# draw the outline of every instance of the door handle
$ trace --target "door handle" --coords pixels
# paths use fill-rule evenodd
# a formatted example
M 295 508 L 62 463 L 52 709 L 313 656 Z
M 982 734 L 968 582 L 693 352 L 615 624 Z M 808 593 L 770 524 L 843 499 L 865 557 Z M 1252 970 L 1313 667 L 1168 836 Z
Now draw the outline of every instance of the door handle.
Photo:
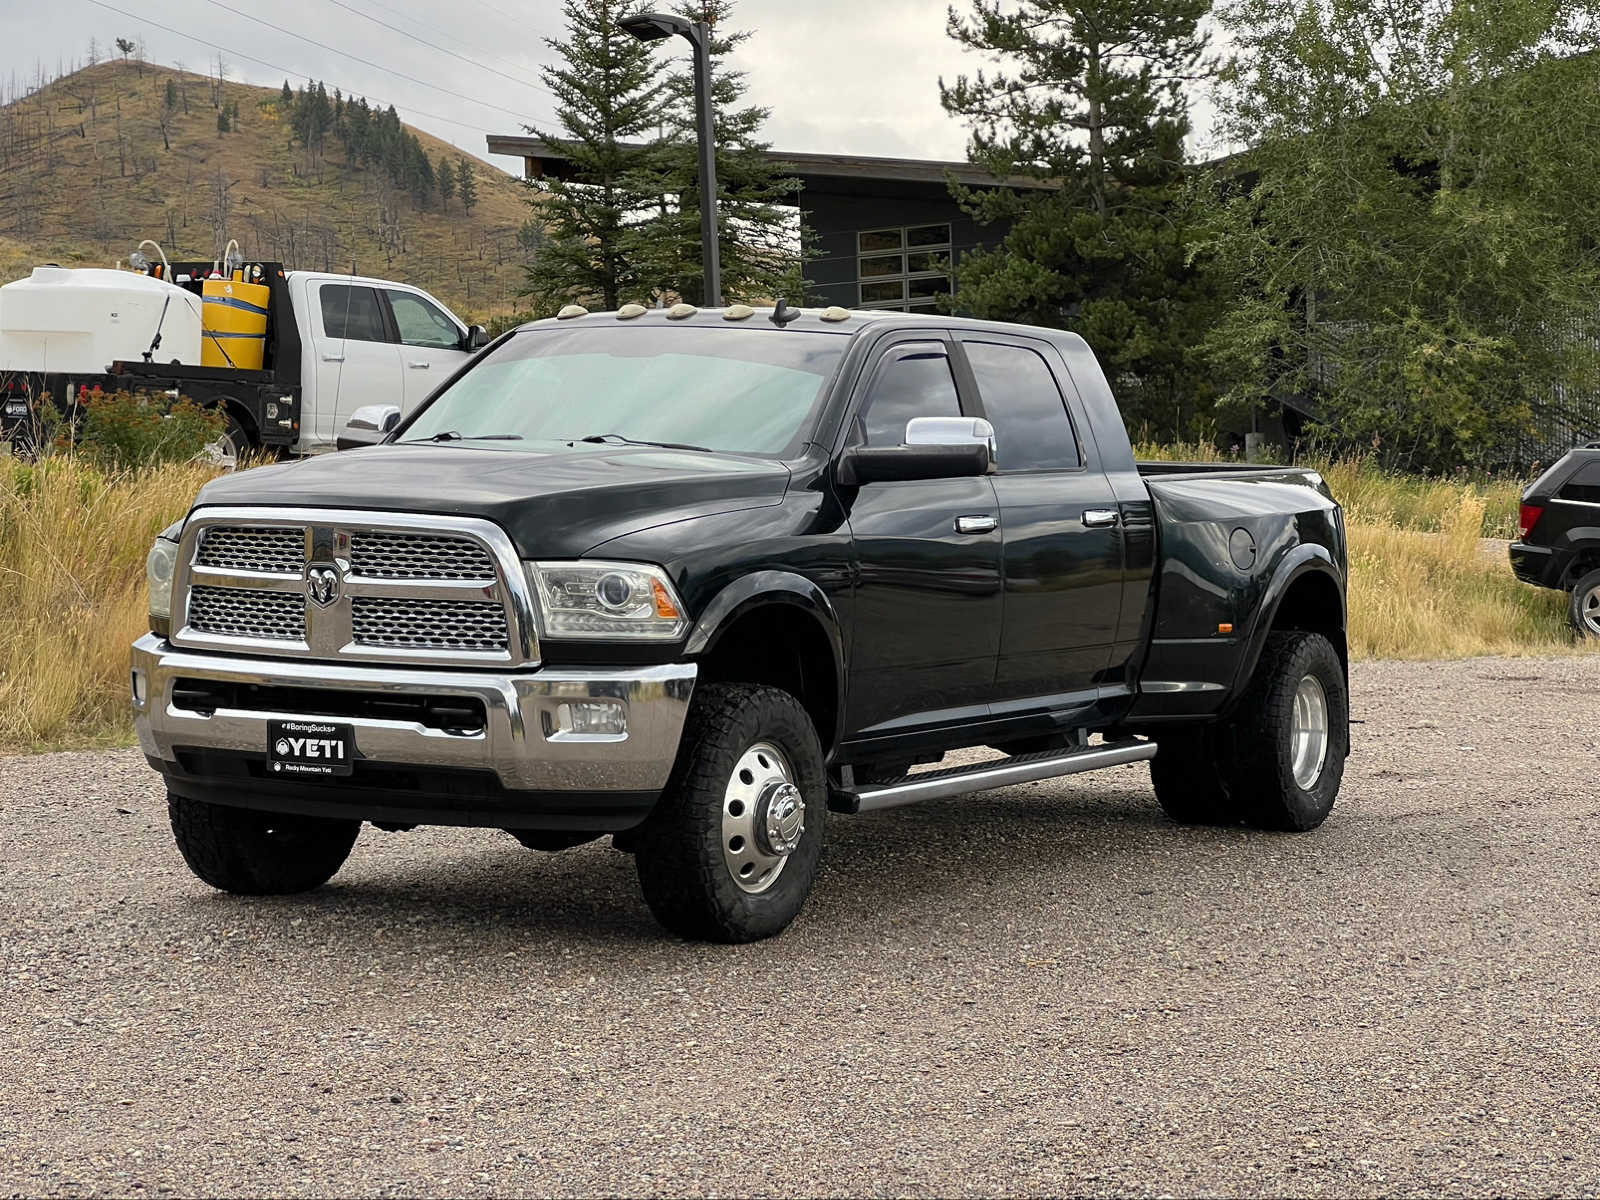
M 967 534 L 984 534 L 993 532 L 997 527 L 997 521 L 994 516 L 981 514 L 960 516 L 956 518 L 955 528 L 958 533 Z
M 408 361 L 408 367 L 412 369 L 430 369 L 431 363 L 427 361 Z
M 1115 526 L 1119 520 L 1119 514 L 1117 510 L 1107 509 L 1086 509 L 1082 516 L 1082 524 L 1089 528 L 1102 528 Z
M 332 363 L 342 363 L 344 360 L 344 355 L 324 354 L 321 357 L 323 362 Z

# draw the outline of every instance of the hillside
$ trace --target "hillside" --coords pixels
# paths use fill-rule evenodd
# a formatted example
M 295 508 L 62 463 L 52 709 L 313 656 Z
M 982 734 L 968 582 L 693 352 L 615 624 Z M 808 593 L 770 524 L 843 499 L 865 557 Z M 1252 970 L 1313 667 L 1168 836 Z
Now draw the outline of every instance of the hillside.
M 407 281 L 430 290 L 470 320 L 484 320 L 513 310 L 523 271 L 515 233 L 529 217 L 522 183 L 499 168 L 474 159 L 478 198 L 469 216 L 456 197 L 443 212 L 437 195 L 420 211 L 409 194 L 390 185 L 382 169 L 349 163 L 339 139 L 330 137 L 320 157 L 291 142 L 279 92 L 146 64 L 115 61 L 80 70 L 0 109 L 0 282 L 20 277 L 40 263 L 105 266 L 126 259 L 142 237 L 157 240 L 170 258 L 215 258 L 233 237 L 249 259 L 279 259 L 298 269 L 348 270 Z M 430 160 L 463 158 L 462 151 L 413 128 Z M 229 133 L 218 132 L 219 106 L 238 111 Z M 168 81 L 173 82 L 176 105 L 168 109 Z

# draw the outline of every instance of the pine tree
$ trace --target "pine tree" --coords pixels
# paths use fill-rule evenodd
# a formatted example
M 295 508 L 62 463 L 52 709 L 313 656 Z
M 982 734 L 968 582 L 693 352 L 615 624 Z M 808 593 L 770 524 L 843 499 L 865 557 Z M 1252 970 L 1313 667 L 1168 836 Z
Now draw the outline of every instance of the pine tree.
M 545 85 L 556 95 L 560 132 L 545 133 L 530 127 L 529 132 L 563 148 L 572 167 L 572 178 L 540 180 L 530 201 L 536 221 L 550 232 L 544 251 L 528 269 L 523 294 L 531 297 L 535 311 L 549 312 L 572 300 L 612 308 L 657 289 L 642 270 L 638 225 L 662 197 L 649 172 L 654 151 L 624 145 L 650 137 L 664 117 L 665 91 L 660 65 L 647 48 L 618 27 L 621 19 L 641 10 L 640 0 L 563 0 L 566 38 L 546 40 L 561 62 L 540 71 Z
M 292 108 L 295 99 L 294 92 L 287 80 L 285 80 L 280 94 L 281 107 L 286 111 Z
M 728 301 L 798 299 L 801 282 L 792 211 L 782 206 L 791 203 L 799 185 L 765 157 L 770 146 L 759 137 L 771 109 L 740 105 L 748 88 L 745 72 L 733 69 L 727 58 L 752 35 L 730 28 L 735 0 L 679 0 L 678 15 L 706 24 L 711 31 L 712 82 L 719 204 L 719 241 L 724 298 Z M 654 275 L 660 289 L 697 304 L 705 301 L 700 207 L 695 90 L 692 62 L 686 60 L 670 79 L 669 143 L 661 149 L 659 191 L 678 198 L 678 205 L 661 213 L 647 241 Z
M 477 203 L 477 190 L 474 170 L 469 160 L 464 157 L 457 162 L 457 187 L 465 213 L 470 215 L 472 208 Z
M 447 212 L 449 203 L 456 190 L 456 173 L 446 156 L 441 153 L 436 170 L 436 175 L 441 202 L 441 209 Z
M 436 180 L 432 162 L 417 138 L 413 136 L 408 139 L 408 182 L 415 208 L 422 209 L 428 206 L 436 189 Z
M 1187 254 L 1195 238 L 1185 204 L 1184 139 L 1190 127 L 1183 84 L 1210 71 L 1202 22 L 1211 0 L 1024 0 L 1002 6 L 999 0 L 972 0 L 968 16 L 951 11 L 948 32 L 963 46 L 998 59 L 999 67 L 940 84 L 943 106 L 969 123 L 969 158 L 998 178 L 1022 175 L 1046 185 L 1027 189 L 951 189 L 979 223 L 1012 222 L 1000 249 L 969 252 L 956 267 L 958 291 L 951 305 L 977 316 L 1073 329 L 1094 344 L 1131 419 L 1153 424 L 1164 433 L 1188 434 L 1198 403 L 1211 403 L 1197 346 L 1215 309 L 1208 278 L 1188 265 Z

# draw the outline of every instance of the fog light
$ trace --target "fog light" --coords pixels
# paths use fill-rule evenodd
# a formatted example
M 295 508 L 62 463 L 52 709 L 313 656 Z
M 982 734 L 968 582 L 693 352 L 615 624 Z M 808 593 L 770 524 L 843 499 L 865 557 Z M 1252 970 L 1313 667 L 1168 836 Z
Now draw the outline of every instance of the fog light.
M 139 669 L 133 669 L 131 673 L 131 683 L 132 699 L 135 706 L 142 708 L 146 703 L 147 690 L 145 672 Z
M 626 709 L 618 702 L 606 700 L 566 701 L 558 705 L 555 712 L 556 734 L 621 736 L 627 733 Z

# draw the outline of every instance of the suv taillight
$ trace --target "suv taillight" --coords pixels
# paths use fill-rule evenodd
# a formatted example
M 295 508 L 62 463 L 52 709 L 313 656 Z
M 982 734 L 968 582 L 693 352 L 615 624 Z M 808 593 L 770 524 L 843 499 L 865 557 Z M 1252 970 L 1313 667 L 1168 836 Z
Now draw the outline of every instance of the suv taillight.
M 1530 534 L 1542 516 L 1544 505 L 1524 502 L 1521 505 L 1519 522 L 1521 535 L 1525 540 Z

